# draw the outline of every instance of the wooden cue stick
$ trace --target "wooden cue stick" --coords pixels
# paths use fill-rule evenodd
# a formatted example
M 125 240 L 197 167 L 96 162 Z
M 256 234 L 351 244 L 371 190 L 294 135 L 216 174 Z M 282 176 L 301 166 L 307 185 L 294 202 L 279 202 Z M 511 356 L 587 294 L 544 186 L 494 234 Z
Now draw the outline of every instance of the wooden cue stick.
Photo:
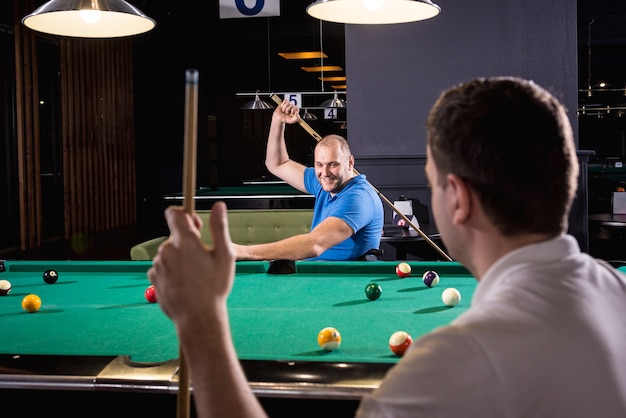
M 369 183 L 383 201 L 389 206 L 408 224 L 416 230 L 421 237 L 437 251 L 448 261 L 452 261 L 454 260 L 450 257 L 418 227 L 405 215 L 373 185 Z M 307 122 L 300 118 L 298 120 L 299 125 L 305 129 L 318 143 L 323 137 L 315 131 Z M 269 97 L 278 105 L 282 104 L 282 99 L 273 92 Z M 355 167 L 354 170 L 355 174 L 359 175 L 359 173 Z
M 194 199 L 196 179 L 197 139 L 197 113 L 198 91 L 198 71 L 194 69 L 188 69 L 185 74 L 186 78 L 185 83 L 185 109 L 183 179 L 183 205 L 186 212 L 190 214 L 194 213 Z M 177 401 L 177 418 L 185 418 L 189 417 L 190 405 L 189 377 L 185 358 L 181 348 L 179 351 L 179 385 Z

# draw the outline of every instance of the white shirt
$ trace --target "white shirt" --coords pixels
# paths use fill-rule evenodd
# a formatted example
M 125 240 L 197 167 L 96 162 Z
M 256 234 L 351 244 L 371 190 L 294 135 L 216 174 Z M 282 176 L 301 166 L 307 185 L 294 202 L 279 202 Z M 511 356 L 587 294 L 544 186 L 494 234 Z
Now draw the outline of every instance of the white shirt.
M 626 417 L 626 275 L 580 251 L 577 241 L 572 236 L 564 235 L 551 241 L 527 246 L 510 253 L 496 262 L 487 272 L 476 288 L 470 308 L 451 323 L 415 341 L 398 364 L 391 369 L 380 387 L 362 401 L 357 412 L 357 417 L 498 417 L 603 418 Z

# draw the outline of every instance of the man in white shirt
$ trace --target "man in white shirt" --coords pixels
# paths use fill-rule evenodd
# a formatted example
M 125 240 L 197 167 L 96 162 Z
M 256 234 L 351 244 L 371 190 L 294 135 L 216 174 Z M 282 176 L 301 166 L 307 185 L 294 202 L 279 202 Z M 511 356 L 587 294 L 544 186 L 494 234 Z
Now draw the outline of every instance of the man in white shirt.
M 564 108 L 552 95 L 532 82 L 517 78 L 477 79 L 448 89 L 435 103 L 427 119 L 427 162 L 425 170 L 432 189 L 432 212 L 443 241 L 451 257 L 466 266 L 478 282 L 471 307 L 450 324 L 416 340 L 375 391 L 363 398 L 357 411 L 357 417 L 626 417 L 626 275 L 580 251 L 577 241 L 567 233 L 569 212 L 577 189 L 578 164 L 572 130 Z M 174 321 L 190 370 L 198 416 L 258 417 L 266 415 L 242 373 L 231 338 L 226 303 L 234 278 L 235 253 L 229 237 L 225 205 L 215 204 L 209 224 L 216 247 L 207 249 L 199 239 L 199 220 L 170 205 L 166 214 L 172 237 L 162 246 L 148 275 L 157 288 L 160 306 Z

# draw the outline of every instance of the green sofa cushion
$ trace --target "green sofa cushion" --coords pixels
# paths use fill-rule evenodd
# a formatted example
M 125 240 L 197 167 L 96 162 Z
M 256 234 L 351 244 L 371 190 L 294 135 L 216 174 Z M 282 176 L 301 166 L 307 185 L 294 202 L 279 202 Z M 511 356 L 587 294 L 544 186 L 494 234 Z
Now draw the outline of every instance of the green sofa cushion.
M 240 210 L 228 210 L 229 228 L 232 241 L 242 245 L 252 245 L 277 241 L 295 235 L 309 233 L 313 214 L 313 209 L 240 209 Z M 159 246 L 167 237 L 162 236 L 138 244 L 132 247 L 130 251 L 131 260 L 152 260 L 156 254 Z M 202 240 L 208 245 L 213 245 L 208 226 L 209 210 L 196 210 L 203 222 L 201 233 Z

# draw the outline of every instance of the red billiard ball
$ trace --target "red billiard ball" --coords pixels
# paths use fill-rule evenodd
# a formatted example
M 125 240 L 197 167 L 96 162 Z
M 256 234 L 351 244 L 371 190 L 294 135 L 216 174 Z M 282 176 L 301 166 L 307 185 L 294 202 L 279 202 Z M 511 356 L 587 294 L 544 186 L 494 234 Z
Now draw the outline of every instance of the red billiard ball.
M 157 301 L 156 291 L 155 290 L 154 285 L 150 285 L 145 291 L 145 298 L 148 302 L 152 303 L 156 303 Z
M 11 292 L 12 288 L 12 284 L 7 280 L 0 280 L 0 296 L 5 296 L 7 295 Z
M 403 331 L 397 331 L 392 334 L 389 340 L 389 346 L 392 352 L 398 356 L 402 356 L 408 348 L 413 342 L 412 337 L 407 332 Z
M 408 277 L 411 273 L 411 267 L 408 263 L 404 262 L 402 262 L 397 265 L 395 270 L 397 275 L 402 278 L 404 278 Z
M 57 282 L 58 278 L 58 274 L 55 270 L 51 269 L 47 269 L 43 274 L 43 280 L 48 284 L 53 284 Z

